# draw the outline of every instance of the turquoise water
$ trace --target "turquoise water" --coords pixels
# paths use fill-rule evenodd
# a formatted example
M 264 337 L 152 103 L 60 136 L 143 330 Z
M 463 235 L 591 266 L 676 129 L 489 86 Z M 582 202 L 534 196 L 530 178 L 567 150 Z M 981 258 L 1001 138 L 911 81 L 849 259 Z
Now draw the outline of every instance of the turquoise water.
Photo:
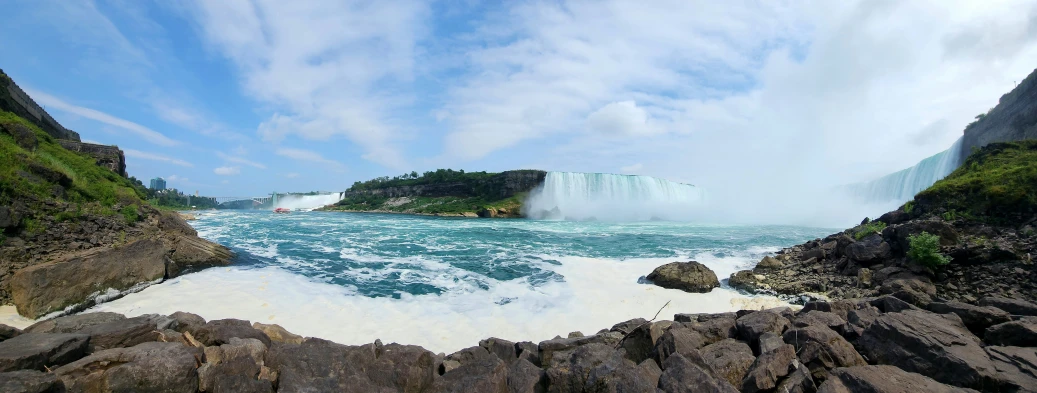
M 750 267 L 769 252 L 831 233 L 829 229 L 777 226 L 725 226 L 661 221 L 628 223 L 443 218 L 380 214 L 299 212 L 284 215 L 261 211 L 202 212 L 192 224 L 202 237 L 224 244 L 239 253 L 232 267 L 209 269 L 175 278 L 91 309 L 134 315 L 188 311 L 209 319 L 232 318 L 279 324 L 295 333 L 354 345 L 376 340 L 420 345 L 437 352 L 450 353 L 492 336 L 515 341 L 527 340 L 536 342 L 574 331 L 591 333 L 632 318 L 649 318 L 664 306 L 660 319 L 684 312 L 720 312 L 782 305 L 779 299 L 747 296 L 722 286 L 707 294 L 692 294 L 643 283 L 643 277 L 665 262 L 696 260 L 713 269 L 722 280 L 737 270 Z

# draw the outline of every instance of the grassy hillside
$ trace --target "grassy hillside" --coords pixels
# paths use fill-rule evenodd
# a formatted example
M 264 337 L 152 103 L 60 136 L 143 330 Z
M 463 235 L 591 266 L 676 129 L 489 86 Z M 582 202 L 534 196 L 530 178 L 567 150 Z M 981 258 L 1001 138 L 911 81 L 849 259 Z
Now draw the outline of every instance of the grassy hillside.
M 0 112 L 0 125 L 7 129 L 22 127 L 29 130 L 36 138 L 35 148 L 21 146 L 9 132 L 0 132 L 0 206 L 29 205 L 22 217 L 21 229 L 38 230 L 35 215 L 54 213 L 52 208 L 61 207 L 55 218 L 60 221 L 72 220 L 91 213 L 105 216 L 122 215 L 129 224 L 141 219 L 138 207 L 143 203 L 141 192 L 127 179 L 97 165 L 94 159 L 62 148 L 53 138 L 28 121 L 8 112 Z
M 517 216 L 520 212 L 522 203 L 528 193 L 522 193 L 509 198 L 496 200 L 488 200 L 482 197 L 408 197 L 392 198 L 376 195 L 363 195 L 348 197 L 335 205 L 324 210 L 336 211 L 376 211 L 421 214 L 457 215 L 492 210 L 499 212 L 505 212 L 500 216 Z

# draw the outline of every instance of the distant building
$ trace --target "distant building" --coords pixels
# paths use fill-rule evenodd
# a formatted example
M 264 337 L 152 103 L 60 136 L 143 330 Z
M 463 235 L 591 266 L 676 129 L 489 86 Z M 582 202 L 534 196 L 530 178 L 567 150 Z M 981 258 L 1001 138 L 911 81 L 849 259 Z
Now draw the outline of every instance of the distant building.
M 157 191 L 165 190 L 166 188 L 166 181 L 160 177 L 156 178 L 154 178 L 150 180 L 150 189 Z

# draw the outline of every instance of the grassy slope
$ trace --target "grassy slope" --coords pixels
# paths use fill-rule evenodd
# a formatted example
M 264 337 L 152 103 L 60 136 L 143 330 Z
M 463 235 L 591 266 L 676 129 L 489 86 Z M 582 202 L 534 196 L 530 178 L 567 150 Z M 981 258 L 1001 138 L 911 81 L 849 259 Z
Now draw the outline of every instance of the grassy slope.
M 962 217 L 995 223 L 1020 223 L 1037 215 L 1037 141 L 1030 140 L 1020 142 L 991 144 L 973 153 L 964 164 L 950 175 L 917 195 L 914 200 L 905 205 L 905 211 L 915 214 L 937 214 Z M 921 211 L 913 212 L 917 207 Z
M 142 195 L 129 180 L 97 165 L 94 159 L 62 148 L 53 138 L 29 122 L 9 112 L 0 112 L 0 123 L 19 123 L 28 127 L 36 134 L 39 143 L 35 151 L 29 151 L 16 144 L 12 136 L 0 131 L 0 205 L 9 205 L 16 201 L 25 201 L 34 205 L 50 201 L 66 202 L 70 205 L 55 218 L 62 220 L 69 220 L 91 213 L 105 215 L 122 214 L 128 222 L 138 221 L 139 217 L 136 207 L 142 204 Z M 38 165 L 60 172 L 72 180 L 71 185 L 64 190 L 64 194 L 55 194 L 56 184 L 40 179 L 30 179 L 22 174 L 32 172 L 31 165 Z M 23 229 L 34 230 L 34 218 L 27 217 L 23 219 Z M 35 213 L 41 209 L 32 209 Z

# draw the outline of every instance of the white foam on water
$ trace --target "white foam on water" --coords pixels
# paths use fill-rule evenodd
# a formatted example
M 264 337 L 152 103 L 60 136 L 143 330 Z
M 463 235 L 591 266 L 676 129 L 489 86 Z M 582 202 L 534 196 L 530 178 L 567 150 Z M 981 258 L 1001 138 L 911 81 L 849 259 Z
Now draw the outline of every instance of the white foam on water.
M 4 305 L 0 307 L 0 324 L 6 325 L 20 329 L 24 329 L 37 321 L 19 315 L 14 305 Z
M 134 316 L 150 313 L 169 314 L 179 310 L 195 313 L 208 319 L 235 318 L 264 323 L 276 323 L 295 333 L 355 345 L 376 340 L 420 345 L 435 352 L 448 353 L 477 344 L 480 339 L 490 337 L 537 342 L 575 331 L 591 334 L 619 322 L 639 317 L 649 319 L 669 300 L 670 304 L 660 314 L 659 319 L 671 319 L 674 313 L 725 312 L 745 308 L 757 309 L 785 304 L 773 297 L 748 297 L 727 289 L 718 288 L 707 294 L 695 294 L 637 283 L 638 278 L 673 258 L 628 259 L 623 261 L 567 256 L 544 256 L 545 259 L 559 261 L 562 265 L 542 264 L 543 268 L 552 270 L 565 277 L 565 282 L 552 282 L 533 288 L 525 278 L 502 282 L 489 280 L 489 291 L 463 285 L 442 295 L 402 295 L 401 299 L 361 297 L 351 288 L 321 282 L 277 268 L 250 269 L 237 267 L 212 269 L 180 277 L 148 288 L 138 293 L 94 307 L 87 312 L 108 311 Z M 713 269 L 734 265 L 736 261 L 715 258 L 702 261 Z

